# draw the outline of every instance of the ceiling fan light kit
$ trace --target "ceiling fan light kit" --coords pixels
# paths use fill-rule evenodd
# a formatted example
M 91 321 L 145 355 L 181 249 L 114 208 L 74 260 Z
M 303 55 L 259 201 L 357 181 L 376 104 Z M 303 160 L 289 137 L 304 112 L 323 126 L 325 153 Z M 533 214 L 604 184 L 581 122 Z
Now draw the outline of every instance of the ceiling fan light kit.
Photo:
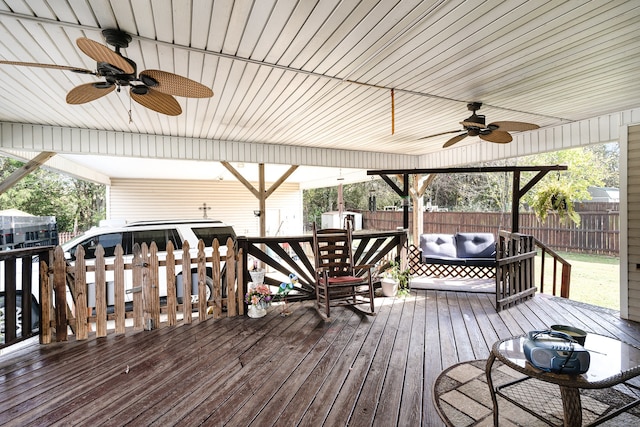
M 485 126 L 486 120 L 484 115 L 475 114 L 482 106 L 482 102 L 472 102 L 467 104 L 468 111 L 472 111 L 472 116 L 459 123 L 463 126 L 463 130 L 455 130 L 440 133 L 421 138 L 419 139 L 425 139 L 452 133 L 464 132 L 450 139 L 443 145 L 443 149 L 449 147 L 469 136 L 473 137 L 477 136 L 483 140 L 494 143 L 510 143 L 513 139 L 509 132 L 514 131 L 524 131 L 538 129 L 538 125 L 523 122 L 509 121 L 499 121 L 490 123 Z
M 131 35 L 116 29 L 104 29 L 102 33 L 107 43 L 115 48 L 115 50 L 90 39 L 83 37 L 77 39 L 76 44 L 83 53 L 96 61 L 96 72 L 76 67 L 2 60 L 0 64 L 57 69 L 85 74 L 92 74 L 105 80 L 99 82 L 83 84 L 72 89 L 66 96 L 66 102 L 73 105 L 82 104 L 96 100 L 117 89 L 118 93 L 121 88 L 129 86 L 131 99 L 143 106 L 159 113 L 172 116 L 176 116 L 182 113 L 182 109 L 175 96 L 194 98 L 205 98 L 214 96 L 212 90 L 198 82 L 172 73 L 158 70 L 147 70 L 137 73 L 137 64 L 132 60 L 123 56 L 119 50 L 127 47 L 132 40 Z

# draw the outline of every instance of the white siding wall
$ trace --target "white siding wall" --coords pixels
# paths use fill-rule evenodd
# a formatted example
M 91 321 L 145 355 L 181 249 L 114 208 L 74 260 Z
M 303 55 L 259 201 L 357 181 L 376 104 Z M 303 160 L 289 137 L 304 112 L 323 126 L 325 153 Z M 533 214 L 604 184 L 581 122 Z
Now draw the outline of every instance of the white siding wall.
M 199 208 L 205 204 L 212 209 L 207 211 L 207 216 L 212 219 L 220 220 L 233 226 L 238 235 L 259 236 L 259 222 L 252 212 L 258 209 L 258 201 L 243 185 L 236 181 L 152 180 L 114 179 L 109 190 L 110 194 L 107 219 L 143 220 L 160 219 L 195 219 L 203 217 L 203 210 Z M 285 182 L 266 200 L 267 218 L 267 235 L 275 235 L 279 228 L 279 235 L 299 235 L 303 233 L 302 208 L 302 193 L 298 184 Z M 272 184 L 267 182 L 266 189 Z M 252 183 L 257 188 L 259 184 Z
M 627 270 L 628 282 L 623 281 L 622 286 L 628 289 L 621 289 L 621 315 L 631 320 L 640 321 L 640 125 L 628 126 L 628 135 L 626 143 L 626 172 L 627 182 L 626 203 L 622 203 L 621 210 L 626 204 L 626 214 L 627 234 L 626 247 L 627 253 L 625 262 L 625 256 L 621 255 L 621 266 L 626 266 Z M 624 299 L 624 294 L 628 295 L 628 303 Z M 621 145 L 621 157 L 625 154 Z M 624 173 L 621 163 L 621 175 Z M 624 272 L 620 279 L 624 279 Z M 621 190 L 626 187 L 621 186 Z

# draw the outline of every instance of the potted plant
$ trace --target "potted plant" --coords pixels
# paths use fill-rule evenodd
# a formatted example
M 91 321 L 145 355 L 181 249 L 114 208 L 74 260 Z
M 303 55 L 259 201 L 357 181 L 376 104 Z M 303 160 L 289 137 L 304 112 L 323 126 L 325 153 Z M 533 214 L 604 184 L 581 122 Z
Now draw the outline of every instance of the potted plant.
M 544 222 L 549 212 L 554 212 L 558 214 L 561 223 L 567 223 L 569 219 L 577 225 L 580 225 L 580 215 L 575 212 L 569 189 L 557 184 L 552 184 L 546 186 L 535 194 L 531 207 L 539 220 Z
M 410 269 L 401 269 L 400 263 L 396 261 L 392 261 L 388 263 L 388 267 L 383 272 L 381 282 L 382 292 L 384 296 L 405 296 L 409 294 L 410 273 Z
M 268 286 L 264 284 L 260 284 L 250 289 L 245 296 L 245 302 L 249 305 L 247 313 L 249 317 L 254 318 L 264 317 L 267 313 L 267 307 L 272 298 L 270 290 Z

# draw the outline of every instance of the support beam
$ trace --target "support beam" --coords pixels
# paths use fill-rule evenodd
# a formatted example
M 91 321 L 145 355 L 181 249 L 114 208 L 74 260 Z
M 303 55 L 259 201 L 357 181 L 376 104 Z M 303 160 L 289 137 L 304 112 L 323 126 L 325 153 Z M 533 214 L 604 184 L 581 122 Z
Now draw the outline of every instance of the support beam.
M 519 204 L 521 197 L 545 176 L 549 171 L 563 171 L 569 168 L 565 165 L 554 165 L 550 166 L 501 166 L 479 167 L 445 168 L 393 170 L 371 170 L 367 171 L 367 175 L 379 175 L 384 181 L 388 183 L 395 192 L 405 199 L 408 195 L 407 183 L 409 174 L 419 175 L 424 174 L 459 173 L 477 173 L 500 172 L 512 172 L 513 174 L 512 222 L 512 227 L 511 232 L 517 233 L 519 228 Z M 520 172 L 538 172 L 521 190 L 520 186 Z M 400 189 L 387 175 L 403 175 L 404 189 Z M 404 206 L 404 215 L 403 219 L 404 227 L 408 229 L 408 206 Z
M 408 230 L 409 224 L 409 216 L 408 211 L 409 205 L 408 201 L 409 193 L 409 174 L 407 173 L 397 172 L 392 175 L 398 175 L 398 179 L 401 181 L 403 189 L 401 188 L 386 174 L 380 174 L 381 178 L 403 199 L 403 228 Z M 368 170 L 367 174 L 371 175 Z
M 265 181 L 265 164 L 261 162 L 258 166 L 259 170 L 259 175 L 258 190 L 248 181 L 228 162 L 222 162 L 220 163 L 258 199 L 259 209 L 260 237 L 266 237 L 266 199 L 274 193 L 297 169 L 300 165 L 293 165 L 275 182 L 267 189 Z
M 15 171 L 0 184 L 0 194 L 2 194 L 12 187 L 18 182 L 26 176 L 39 168 L 48 160 L 57 153 L 51 152 L 41 152 L 35 157 L 29 161 L 24 165 Z
M 266 185 L 265 182 L 265 166 L 263 162 L 258 165 L 259 171 L 259 188 L 258 190 L 259 194 L 258 198 L 259 204 L 259 211 L 260 237 L 266 237 L 266 198 L 267 198 L 265 190 Z
M 410 190 L 413 206 L 413 219 L 412 236 L 414 246 L 419 246 L 419 236 L 423 234 L 424 228 L 423 217 L 424 219 L 424 204 L 423 197 L 426 190 L 435 177 L 435 174 L 430 174 L 426 177 L 421 177 L 418 175 L 413 175 L 413 181 Z

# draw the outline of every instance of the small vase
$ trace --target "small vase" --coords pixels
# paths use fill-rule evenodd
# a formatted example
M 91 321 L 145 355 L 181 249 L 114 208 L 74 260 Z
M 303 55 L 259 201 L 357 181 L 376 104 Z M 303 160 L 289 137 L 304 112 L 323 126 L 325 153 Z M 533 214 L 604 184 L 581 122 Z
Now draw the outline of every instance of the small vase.
M 263 269 L 257 269 L 255 270 L 249 272 L 249 273 L 252 279 L 252 280 L 254 287 L 256 286 L 264 283 L 265 274 L 265 270 Z
M 267 313 L 266 304 L 260 303 L 258 305 L 254 305 L 254 304 L 249 305 L 247 314 L 251 318 L 259 318 L 264 317 Z

